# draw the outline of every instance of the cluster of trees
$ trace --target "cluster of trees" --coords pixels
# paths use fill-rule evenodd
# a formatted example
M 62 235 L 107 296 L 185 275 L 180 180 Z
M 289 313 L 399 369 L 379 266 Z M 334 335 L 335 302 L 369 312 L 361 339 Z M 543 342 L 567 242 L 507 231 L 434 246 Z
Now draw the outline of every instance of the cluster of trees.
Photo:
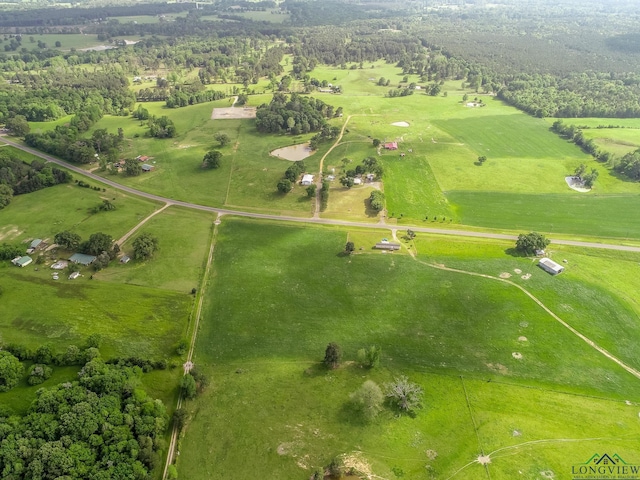
M 317 150 L 319 143 L 332 140 L 337 138 L 340 134 L 340 128 L 336 126 L 330 126 L 327 124 L 325 124 L 318 133 L 311 138 L 309 142 L 309 145 L 312 150 Z
M 90 138 L 82 138 L 80 135 L 90 129 L 96 122 L 102 118 L 103 113 L 99 107 L 94 106 L 84 111 L 79 113 L 72 118 L 68 125 L 60 125 L 50 131 L 42 133 L 29 133 L 25 135 L 25 143 L 30 146 L 62 158 L 71 162 L 84 164 L 93 162 L 102 157 L 104 161 L 116 159 L 121 145 L 124 140 L 124 132 L 120 127 L 117 134 L 108 133 L 105 129 L 97 129 Z
M 578 145 L 582 150 L 591 155 L 599 161 L 604 163 L 614 161 L 614 158 L 612 154 L 608 152 L 602 151 L 598 148 L 593 139 L 585 139 L 582 129 L 572 124 L 567 125 L 561 120 L 556 120 L 553 124 L 551 128 L 552 131 Z
M 51 59 L 44 61 L 34 70 L 23 71 L 14 64 L 13 70 L 9 70 L 12 76 L 11 83 L 0 85 L 0 119 L 4 120 L 16 115 L 24 116 L 28 121 L 51 121 L 69 114 L 76 114 L 93 106 L 98 107 L 102 112 L 117 115 L 127 115 L 135 100 L 135 95 L 128 88 L 128 81 L 122 71 L 108 69 L 109 71 L 95 71 L 88 76 L 86 70 L 77 68 L 46 68 L 54 65 L 61 67 L 70 60 L 57 56 L 55 62 Z
M 630 179 L 637 181 L 640 181 L 640 149 L 638 149 L 633 152 L 628 153 L 622 157 L 616 165 L 615 164 L 614 170 L 624 175 Z
M 305 172 L 306 167 L 303 161 L 296 161 L 291 164 L 287 169 L 284 174 L 283 178 L 278 182 L 277 187 L 278 191 L 282 193 L 287 193 L 291 191 L 294 185 L 297 181 L 300 175 Z
M 371 380 L 366 380 L 361 387 L 350 395 L 351 407 L 367 421 L 373 420 L 383 409 L 385 401 L 393 409 L 410 414 L 422 407 L 423 389 L 418 385 L 409 381 L 406 376 L 401 376 L 385 384 L 382 388 Z M 368 348 L 363 348 L 358 351 L 358 358 L 362 366 L 368 368 L 375 368 L 380 364 L 381 349 L 375 345 Z M 338 343 L 332 342 L 326 346 L 323 363 L 329 370 L 338 368 L 342 359 L 342 351 Z
M 54 242 L 69 251 L 79 251 L 86 254 L 97 256 L 96 260 L 92 264 L 95 270 L 100 270 L 107 267 L 111 261 L 115 259 L 120 251 L 118 244 L 114 242 L 110 235 L 99 232 L 93 234 L 84 242 L 78 234 L 68 231 L 63 231 L 58 233 L 54 237 Z
M 182 395 L 188 399 L 193 399 L 208 386 L 208 378 L 195 367 L 192 367 L 189 371 L 181 380 L 180 386 Z
M 383 192 L 379 190 L 375 190 L 371 192 L 369 199 L 369 204 L 372 210 L 379 212 L 384 209 L 385 200 L 385 196 Z
M 176 133 L 176 129 L 174 123 L 171 119 L 166 116 L 162 116 L 158 118 L 154 116 L 151 116 L 148 121 L 149 131 L 149 135 L 153 137 L 160 138 L 171 138 L 175 137 Z
M 640 75 L 601 73 L 574 73 L 565 77 L 545 76 L 539 75 L 525 76 L 505 82 L 505 86 L 499 90 L 498 96 L 509 103 L 526 112 L 541 117 L 640 117 L 640 103 L 636 100 L 640 94 Z
M 16 416 L 5 410 L 0 414 L 0 470 L 6 479 L 54 478 L 149 478 L 150 472 L 160 464 L 159 451 L 164 448 L 163 434 L 169 421 L 162 401 L 150 399 L 143 390 L 135 387 L 141 374 L 140 368 L 108 365 L 97 356 L 87 362 L 79 373 L 78 380 L 39 390 L 26 415 Z M 47 374 L 45 364 L 32 366 L 30 378 L 44 378 Z M 9 352 L 1 351 L 0 358 L 15 358 Z
M 391 89 L 387 92 L 385 96 L 391 98 L 398 97 L 402 97 L 406 96 L 413 95 L 415 91 L 416 90 L 408 87 L 400 88 L 400 87 L 395 89 Z
M 226 97 L 224 92 L 217 90 L 206 90 L 204 86 L 200 82 L 199 89 L 191 88 L 174 88 L 166 100 L 166 106 L 169 108 L 176 108 L 222 99 Z
M 0 260 L 10 260 L 22 255 L 25 249 L 22 246 L 10 244 L 5 242 L 5 243 L 0 244 Z M 2 186 L 0 186 L 1 191 Z
M 260 132 L 277 133 L 287 132 L 294 135 L 321 130 L 326 124 L 326 119 L 335 116 L 335 110 L 333 106 L 326 104 L 321 100 L 303 96 L 294 93 L 290 97 L 282 93 L 276 92 L 270 103 L 259 106 L 256 113 L 256 127 Z
M 586 187 L 591 188 L 598 177 L 599 173 L 598 173 L 597 169 L 593 168 L 591 170 L 588 174 L 586 165 L 582 164 L 576 168 L 574 172 L 574 176 L 578 177 Z
M 351 169 L 346 170 L 340 179 L 341 185 L 351 188 L 354 184 L 354 179 L 368 173 L 373 173 L 376 179 L 380 179 L 384 172 L 382 164 L 374 157 L 366 157 L 362 162 Z M 342 161 L 344 169 L 352 161 L 345 157 Z M 377 141 L 379 145 L 379 140 L 374 139 L 374 145 Z
M 5 152 L 0 152 L 0 210 L 10 204 L 13 195 L 25 194 L 62 183 L 69 183 L 72 179 L 71 174 L 52 165 L 44 163 L 38 160 L 34 160 L 31 164 L 26 163 L 15 157 Z
M 329 195 L 330 189 L 330 185 L 328 180 L 324 179 L 322 181 L 321 188 L 319 193 L 320 201 L 320 210 L 324 211 L 326 208 L 328 204 Z

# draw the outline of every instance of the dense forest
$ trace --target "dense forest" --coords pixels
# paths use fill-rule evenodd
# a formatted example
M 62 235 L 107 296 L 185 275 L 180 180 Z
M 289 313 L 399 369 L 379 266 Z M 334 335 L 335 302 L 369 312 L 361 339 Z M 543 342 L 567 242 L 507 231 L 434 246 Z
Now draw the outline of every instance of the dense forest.
M 150 471 L 159 464 L 158 450 L 164 446 L 162 435 L 169 421 L 163 404 L 148 397 L 145 392 L 137 388 L 141 372 L 140 368 L 106 364 L 98 357 L 87 362 L 79 373 L 78 380 L 39 390 L 36 399 L 25 416 L 15 416 L 6 411 L 0 412 L 0 471 L 3 479 L 10 480 L 57 478 L 74 479 L 148 479 Z
M 278 133 L 287 132 L 295 135 L 305 133 L 319 131 L 326 125 L 326 118 L 332 118 L 336 113 L 336 109 L 318 99 L 303 96 L 293 93 L 290 98 L 281 93 L 275 93 L 271 102 L 258 107 L 256 114 L 256 128 L 262 132 Z
M 45 164 L 35 159 L 30 165 L 17 158 L 13 157 L 6 152 L 0 152 L 0 210 L 10 203 L 13 196 L 28 193 L 52 186 L 62 183 L 67 183 L 72 180 L 72 176 L 67 172 L 49 164 Z

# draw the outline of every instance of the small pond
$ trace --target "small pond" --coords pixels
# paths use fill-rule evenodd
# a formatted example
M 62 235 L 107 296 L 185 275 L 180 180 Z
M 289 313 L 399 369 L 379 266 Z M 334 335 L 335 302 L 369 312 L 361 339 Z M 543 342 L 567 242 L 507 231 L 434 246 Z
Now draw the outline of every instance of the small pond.
M 271 152 L 271 155 L 290 161 L 297 161 L 302 160 L 308 157 L 315 152 L 310 148 L 308 143 L 304 143 L 281 148 L 275 150 Z

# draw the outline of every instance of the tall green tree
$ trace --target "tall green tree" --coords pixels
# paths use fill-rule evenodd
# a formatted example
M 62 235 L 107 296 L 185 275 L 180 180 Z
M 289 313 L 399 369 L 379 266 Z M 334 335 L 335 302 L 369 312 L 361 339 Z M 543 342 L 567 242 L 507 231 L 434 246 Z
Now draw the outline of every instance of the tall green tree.
M 327 346 L 325 350 L 325 356 L 323 362 L 327 368 L 334 369 L 338 367 L 340 363 L 342 355 L 341 349 L 339 345 L 331 341 Z
M 223 156 L 221 152 L 217 150 L 214 150 L 207 152 L 203 158 L 203 168 L 215 169 L 219 168 L 221 164 L 221 160 Z
M 54 237 L 54 242 L 59 245 L 68 250 L 74 250 L 79 248 L 81 242 L 81 238 L 78 234 L 68 231 L 63 231 L 58 233 Z
M 144 260 L 149 258 L 153 256 L 156 251 L 158 247 L 158 238 L 154 236 L 149 233 L 143 233 L 134 240 L 133 244 L 134 258 Z
M 22 376 L 24 371 L 24 367 L 18 358 L 17 358 L 7 351 L 0 350 L 0 392 L 5 392 L 15 387 Z
M 531 232 L 527 234 L 520 234 L 516 242 L 516 250 L 521 253 L 529 255 L 534 254 L 536 250 L 543 250 L 549 245 L 550 241 L 542 234 L 535 232 Z
M 0 210 L 4 208 L 10 204 L 13 197 L 13 189 L 8 185 L 4 184 L 0 184 Z
M 16 136 L 23 137 L 30 132 L 30 126 L 25 116 L 21 115 L 16 115 L 11 117 L 6 120 L 5 126 L 12 134 Z

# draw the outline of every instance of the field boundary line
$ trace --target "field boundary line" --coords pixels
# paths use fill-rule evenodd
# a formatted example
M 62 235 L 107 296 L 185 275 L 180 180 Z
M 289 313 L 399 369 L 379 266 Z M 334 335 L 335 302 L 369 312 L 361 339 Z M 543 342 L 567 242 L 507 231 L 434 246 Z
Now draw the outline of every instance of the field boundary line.
M 120 247 L 141 227 L 149 220 L 156 215 L 160 213 L 172 205 L 170 202 L 166 202 L 160 209 L 156 210 L 142 220 L 130 230 L 126 233 L 118 240 L 116 242 Z
M 213 231 L 211 237 L 210 246 L 205 267 L 198 294 L 198 300 L 196 301 L 193 327 L 189 350 L 187 356 L 187 360 L 184 365 L 183 376 L 187 375 L 190 369 L 193 365 L 192 360 L 195 347 L 201 314 L 205 290 L 207 285 L 213 257 L 220 220 L 222 215 L 220 213 L 214 222 Z M 169 466 L 173 463 L 179 432 L 175 424 L 172 429 L 171 437 L 164 469 L 161 479 L 166 479 Z M 176 410 L 182 407 L 184 398 L 180 391 L 176 406 Z

